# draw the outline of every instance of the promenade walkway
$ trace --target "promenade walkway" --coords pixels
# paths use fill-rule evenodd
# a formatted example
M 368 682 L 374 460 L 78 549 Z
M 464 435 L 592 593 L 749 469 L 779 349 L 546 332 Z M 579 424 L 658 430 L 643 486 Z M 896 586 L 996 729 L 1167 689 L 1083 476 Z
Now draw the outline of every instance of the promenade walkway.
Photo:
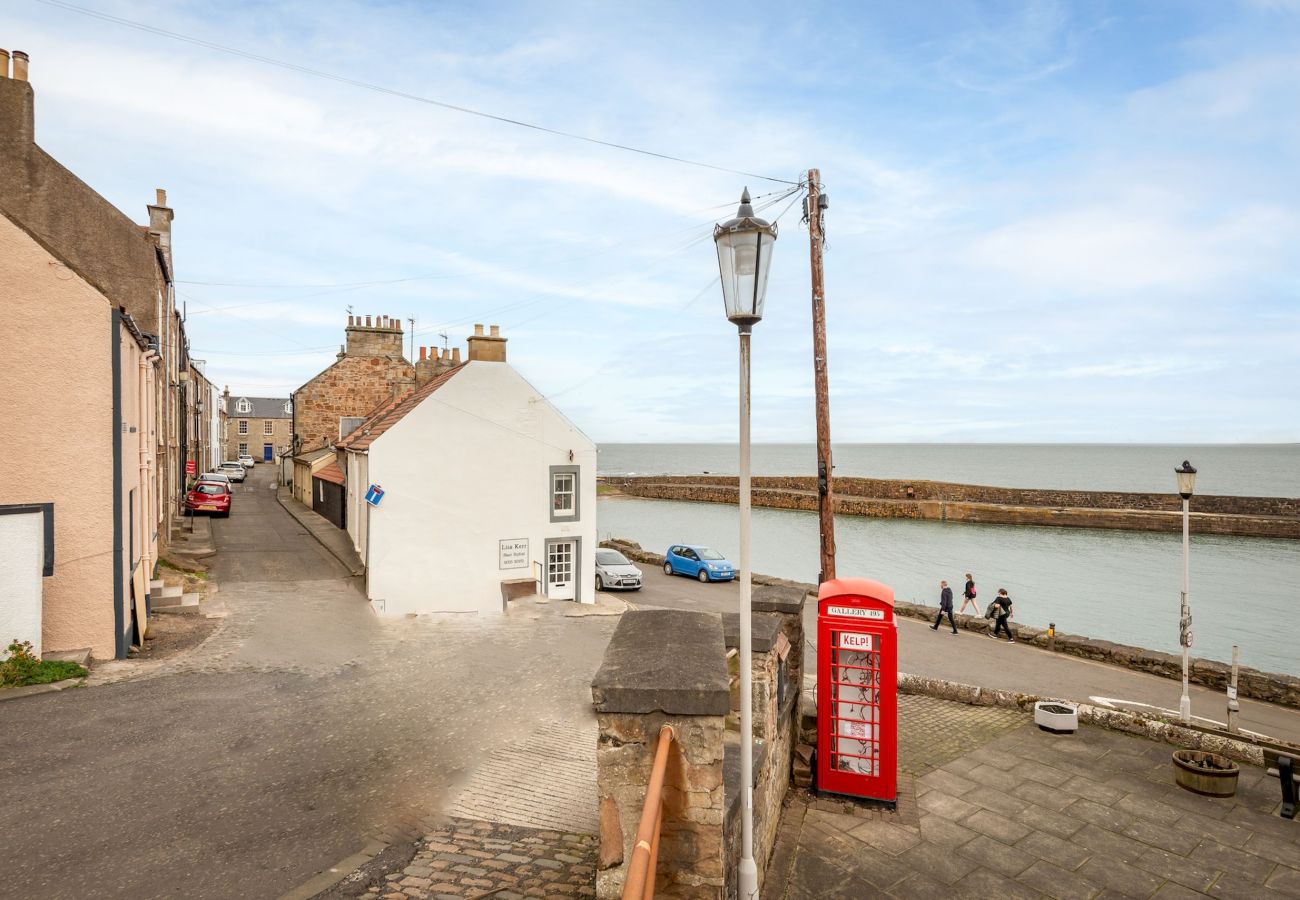
M 925 622 L 903 618 L 899 622 L 899 669 L 913 674 L 993 688 L 1049 696 L 1068 700 L 1112 705 L 1117 708 L 1138 711 L 1155 709 L 1177 712 L 1182 683 L 1178 681 L 1046 650 L 1028 644 L 995 642 L 981 634 L 963 631 L 955 637 L 943 629 L 933 633 Z M 647 576 L 643 590 L 627 597 L 635 605 L 731 612 L 737 608 L 738 587 L 735 583 L 703 585 L 685 578 L 666 576 L 650 565 L 641 565 Z M 1242 699 L 1240 727 L 1276 738 L 1300 743 L 1300 710 Z M 1191 693 L 1193 714 L 1221 723 L 1227 714 L 1225 694 L 1192 684 Z M 815 653 L 815 610 L 810 602 L 805 609 L 805 631 L 810 642 L 809 653 Z

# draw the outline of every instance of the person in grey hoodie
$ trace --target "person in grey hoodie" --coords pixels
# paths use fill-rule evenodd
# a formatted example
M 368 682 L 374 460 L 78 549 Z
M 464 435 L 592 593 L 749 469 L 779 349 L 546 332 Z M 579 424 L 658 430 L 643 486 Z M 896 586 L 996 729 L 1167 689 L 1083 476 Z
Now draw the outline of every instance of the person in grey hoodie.
M 946 613 L 953 635 L 958 634 L 953 613 L 953 593 L 946 580 L 941 581 L 940 610 L 931 629 L 937 631 L 944 616 Z

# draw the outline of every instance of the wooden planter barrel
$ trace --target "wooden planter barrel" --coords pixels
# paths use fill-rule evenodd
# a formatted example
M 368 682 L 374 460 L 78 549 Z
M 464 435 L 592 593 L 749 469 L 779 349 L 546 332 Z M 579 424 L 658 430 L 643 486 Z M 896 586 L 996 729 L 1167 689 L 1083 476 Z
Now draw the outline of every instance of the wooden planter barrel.
M 1235 762 L 1219 754 L 1190 750 L 1177 750 L 1172 754 L 1176 783 L 1185 789 L 1202 795 L 1214 797 L 1229 797 L 1235 795 L 1240 770 Z

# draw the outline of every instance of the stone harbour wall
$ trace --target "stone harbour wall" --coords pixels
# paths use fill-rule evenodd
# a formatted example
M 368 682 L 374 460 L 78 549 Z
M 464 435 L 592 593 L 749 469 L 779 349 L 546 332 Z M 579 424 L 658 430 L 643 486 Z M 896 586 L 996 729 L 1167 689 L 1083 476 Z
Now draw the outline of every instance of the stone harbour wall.
M 1057 631 L 1052 647 L 1056 651 L 1145 672 L 1181 681 L 1181 656 Z M 1240 696 L 1300 709 L 1300 678 L 1284 674 L 1264 672 L 1245 666 L 1239 667 L 1238 688 Z M 1229 683 L 1231 668 L 1227 663 L 1193 657 L 1189 674 L 1189 681 L 1219 690 L 1224 690 Z M 663 555 L 643 550 L 636 542 L 623 539 L 613 539 L 602 544 L 619 550 L 633 560 L 658 566 L 663 564 Z M 898 601 L 895 605 L 896 616 L 932 621 L 939 611 L 937 607 Z M 1018 640 L 1046 648 L 1049 642 L 1046 629 L 1013 623 L 1009 624 Z M 754 574 L 754 583 L 797 588 L 815 594 L 815 585 Z M 991 626 L 990 620 L 975 616 L 955 615 L 958 628 L 974 631 L 987 631 Z
M 1006 488 L 938 482 L 855 478 L 835 478 L 835 502 L 837 514 L 885 518 L 905 518 L 997 524 L 1100 528 L 1177 532 L 1181 530 L 1181 502 L 1175 494 L 1069 491 Z M 1197 496 L 1192 504 L 1191 531 L 1201 533 L 1262 537 L 1300 538 L 1300 499 L 1217 496 Z M 603 482 L 629 495 L 647 498 L 735 504 L 738 496 L 737 478 L 730 476 L 688 476 L 604 477 Z M 757 506 L 811 511 L 817 508 L 816 478 L 806 477 L 756 477 L 753 481 L 752 501 Z

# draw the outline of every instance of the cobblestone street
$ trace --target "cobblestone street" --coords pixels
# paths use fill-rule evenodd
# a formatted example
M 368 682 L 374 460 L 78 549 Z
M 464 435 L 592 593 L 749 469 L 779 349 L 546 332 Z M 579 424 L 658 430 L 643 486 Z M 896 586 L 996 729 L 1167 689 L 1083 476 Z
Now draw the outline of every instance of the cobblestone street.
M 495 619 L 460 616 L 378 619 L 369 612 L 349 575 L 275 502 L 269 467 L 258 466 L 239 494 L 232 518 L 213 522 L 218 554 L 211 562 L 219 597 L 229 612 L 218 631 L 201 646 L 159 664 L 117 667 L 96 686 L 7 703 L 0 710 L 0 789 L 8 799 L 0 810 L 0 897 L 277 897 L 373 842 L 407 842 L 438 828 L 481 767 L 505 760 L 537 770 L 554 763 L 525 752 L 533 737 L 591 730 L 590 682 L 617 618 L 565 618 L 562 604 L 530 608 Z M 576 756 L 569 765 L 573 797 L 594 800 L 594 765 Z M 526 824 L 537 795 L 521 790 L 496 802 L 496 813 Z M 566 753 L 561 742 L 542 740 L 539 753 Z M 566 829 L 588 821 L 575 806 Z

